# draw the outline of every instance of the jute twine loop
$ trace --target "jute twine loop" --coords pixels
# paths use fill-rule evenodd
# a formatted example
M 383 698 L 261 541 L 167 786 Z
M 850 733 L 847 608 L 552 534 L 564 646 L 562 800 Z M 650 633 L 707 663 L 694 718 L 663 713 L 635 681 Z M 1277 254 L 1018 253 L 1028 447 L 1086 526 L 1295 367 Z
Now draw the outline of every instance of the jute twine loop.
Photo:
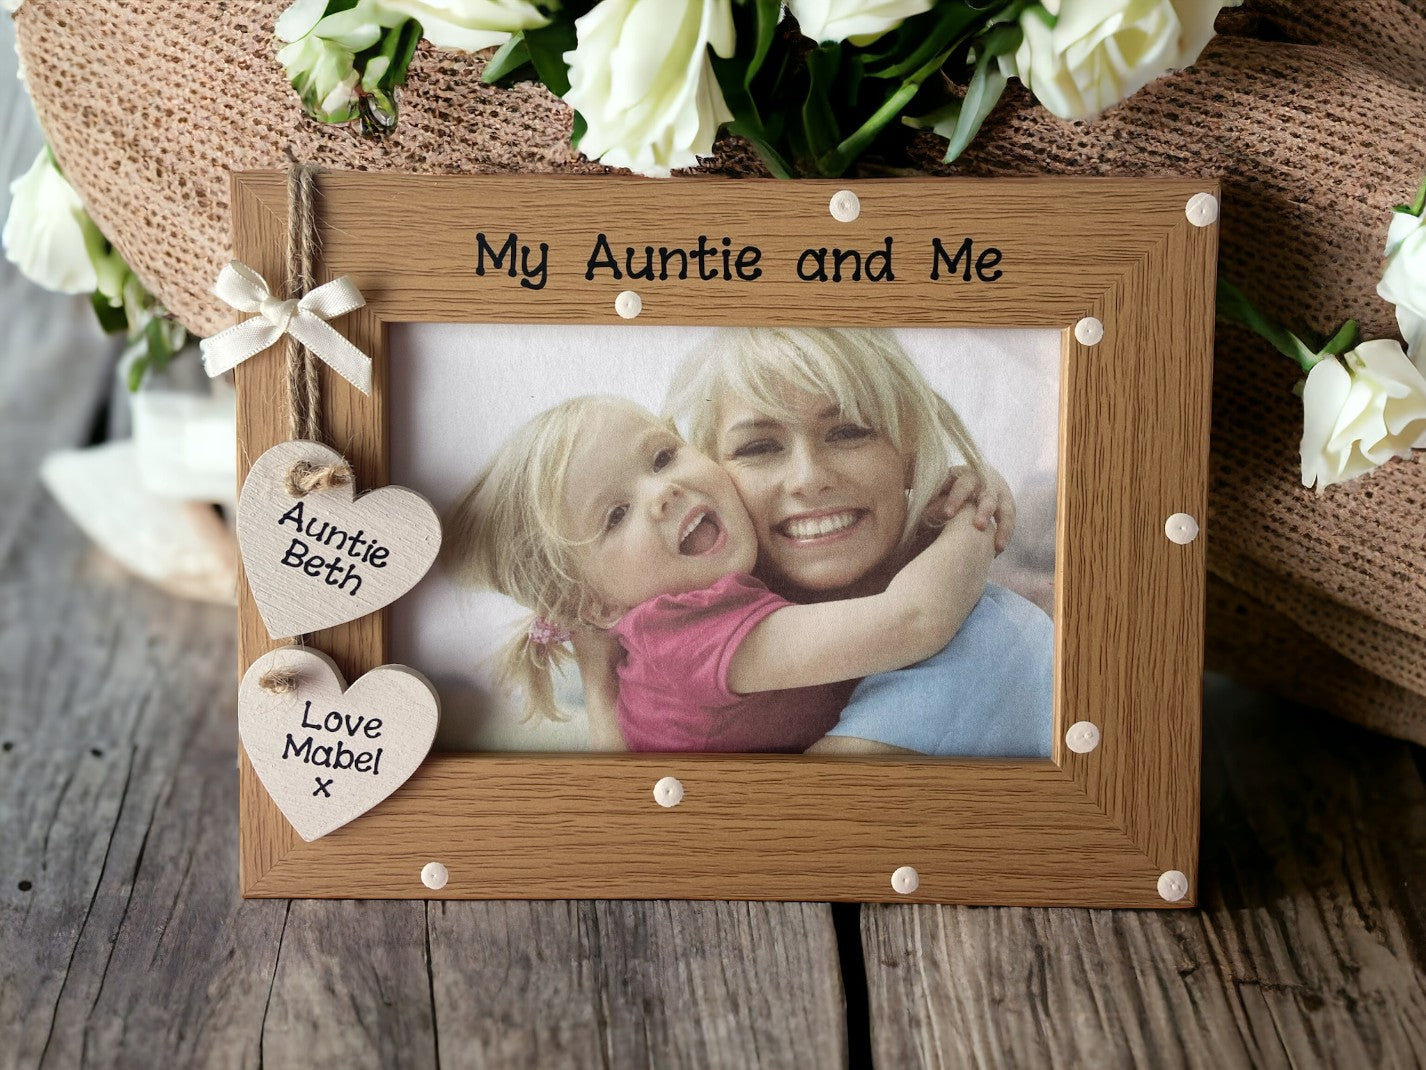
M 262 675 L 259 680 L 259 686 L 264 690 L 274 694 L 283 694 L 290 693 L 295 690 L 298 682 L 298 675 L 295 670 L 288 668 L 278 668 L 270 670 Z
M 327 465 L 320 465 L 300 460 L 293 463 L 287 474 L 284 486 L 288 495 L 295 498 L 300 498 L 311 492 L 349 484 L 353 481 L 352 471 L 349 465 L 342 463 Z

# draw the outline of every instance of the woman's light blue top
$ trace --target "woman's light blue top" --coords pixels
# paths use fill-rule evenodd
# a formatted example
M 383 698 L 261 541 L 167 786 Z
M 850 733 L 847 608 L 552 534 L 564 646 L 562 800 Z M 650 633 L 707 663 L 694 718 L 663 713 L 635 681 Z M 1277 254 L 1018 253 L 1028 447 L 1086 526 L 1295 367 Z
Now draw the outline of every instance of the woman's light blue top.
M 940 653 L 906 668 L 867 677 L 858 684 L 838 723 L 829 734 L 858 737 L 932 755 L 988 757 L 1049 757 L 1053 724 L 1053 625 L 1049 616 L 1032 602 L 1004 588 L 990 585 L 955 637 Z

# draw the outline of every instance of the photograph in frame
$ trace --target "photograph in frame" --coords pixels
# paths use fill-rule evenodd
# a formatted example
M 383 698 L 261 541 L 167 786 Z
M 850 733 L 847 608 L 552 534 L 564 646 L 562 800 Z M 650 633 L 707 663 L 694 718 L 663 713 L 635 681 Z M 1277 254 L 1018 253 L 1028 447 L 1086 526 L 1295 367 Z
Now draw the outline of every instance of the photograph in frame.
M 425 493 L 448 520 L 443 563 L 392 609 L 392 658 L 423 667 L 442 693 L 442 748 L 477 751 L 672 750 L 867 753 L 906 751 L 946 756 L 1049 757 L 1053 703 L 1053 602 L 1060 340 L 1054 331 L 836 329 L 412 324 L 392 328 L 392 480 Z M 502 651 L 523 652 L 533 609 L 491 588 L 472 557 L 505 552 L 461 533 L 461 511 L 476 474 L 505 455 L 517 485 L 538 477 L 513 453 L 522 428 L 574 398 L 586 423 L 627 403 L 679 433 L 676 447 L 716 459 L 748 501 L 731 501 L 748 514 L 761 559 L 749 572 L 760 583 L 723 582 L 724 610 L 707 596 L 679 590 L 611 629 L 647 630 L 644 615 L 673 631 L 668 650 L 642 648 L 653 682 L 633 671 L 634 706 L 589 714 L 575 660 L 555 672 L 551 704 L 532 709 L 521 688 L 498 680 Z M 977 591 L 930 607 L 953 637 L 927 658 L 907 647 L 881 656 L 916 661 L 866 678 L 793 688 L 746 705 L 725 690 L 729 636 L 718 633 L 778 604 L 825 603 L 833 635 L 806 656 L 872 646 L 876 636 L 835 635 L 840 619 L 862 628 L 856 612 L 839 616 L 835 601 L 872 596 L 942 527 L 935 505 L 946 502 L 960 477 L 968 513 L 987 499 L 989 535 L 953 533 L 990 567 L 986 583 L 975 562 L 950 567 Z M 720 562 L 744 554 L 735 539 L 749 527 L 691 513 L 720 489 L 680 486 L 700 476 L 672 474 L 677 514 L 660 543 L 667 550 L 691 515 L 688 548 L 713 550 L 709 578 L 722 581 Z M 692 679 L 706 685 L 698 703 L 687 698 Z M 531 537 L 524 518 L 506 540 Z M 472 505 L 465 517 L 474 526 L 487 519 Z M 662 694 L 657 673 L 680 683 Z M 782 407 L 783 394 L 811 405 Z M 942 417 L 909 425 L 922 411 Z M 593 432 L 571 436 L 576 450 Z M 995 527 L 1007 526 L 998 554 Z M 692 586 L 675 574 L 670 586 Z

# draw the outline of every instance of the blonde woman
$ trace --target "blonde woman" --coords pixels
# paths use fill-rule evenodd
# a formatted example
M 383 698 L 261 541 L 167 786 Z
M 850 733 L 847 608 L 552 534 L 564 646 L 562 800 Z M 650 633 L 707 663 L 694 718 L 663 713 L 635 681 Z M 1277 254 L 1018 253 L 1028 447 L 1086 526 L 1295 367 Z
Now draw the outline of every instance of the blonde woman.
M 1004 549 L 1013 529 L 1014 507 L 1003 481 L 986 466 L 958 414 L 934 391 L 889 331 L 778 328 L 722 331 L 685 359 L 669 392 L 666 410 L 692 444 L 712 456 L 729 473 L 753 522 L 759 548 L 755 572 L 773 591 L 796 603 L 812 603 L 878 594 L 925 542 L 923 516 L 950 473 L 955 477 L 943 515 L 954 515 L 962 502 L 978 495 L 977 524 L 996 518 L 996 552 Z M 1052 729 L 1053 627 L 1047 614 L 1019 595 L 991 584 L 967 621 L 942 651 L 911 667 L 866 677 L 858 686 L 837 724 L 815 750 L 849 752 L 900 750 L 943 755 L 1048 756 Z

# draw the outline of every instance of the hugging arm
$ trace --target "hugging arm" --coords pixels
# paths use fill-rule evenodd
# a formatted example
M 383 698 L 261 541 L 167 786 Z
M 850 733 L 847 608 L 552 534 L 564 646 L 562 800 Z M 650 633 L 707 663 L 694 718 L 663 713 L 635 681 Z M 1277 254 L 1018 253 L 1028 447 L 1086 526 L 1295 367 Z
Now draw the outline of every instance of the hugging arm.
M 590 749 L 597 752 L 621 752 L 629 750 L 619 728 L 617 711 L 618 691 L 617 667 L 624 653 L 619 643 L 609 631 L 581 625 L 572 631 L 572 643 L 580 673 L 589 725 Z
M 943 526 L 933 542 L 902 569 L 882 593 L 866 597 L 781 608 L 768 616 L 749 633 L 732 658 L 727 679 L 732 690 L 740 694 L 834 682 L 900 668 L 926 658 L 942 649 L 954 636 L 981 597 L 993 551 L 993 534 L 976 529 L 971 512 L 963 511 Z

